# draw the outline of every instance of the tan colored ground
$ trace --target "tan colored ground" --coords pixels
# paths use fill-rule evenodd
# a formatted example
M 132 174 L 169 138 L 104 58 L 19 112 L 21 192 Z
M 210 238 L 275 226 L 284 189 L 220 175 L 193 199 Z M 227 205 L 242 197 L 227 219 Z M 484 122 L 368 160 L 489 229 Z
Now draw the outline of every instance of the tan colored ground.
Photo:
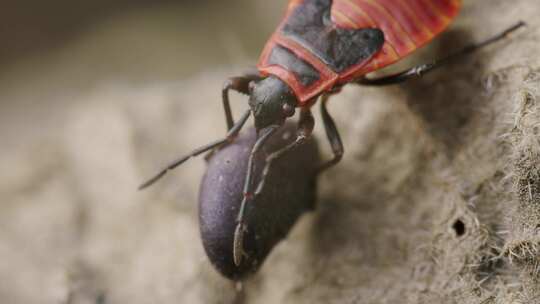
M 320 180 L 318 211 L 303 218 L 287 240 L 277 247 L 259 273 L 245 285 L 245 303 L 460 303 L 475 304 L 540 303 L 540 56 L 540 6 L 536 0 L 469 0 L 452 29 L 404 65 L 439 57 L 464 44 L 486 37 L 521 19 L 530 24 L 507 40 L 420 80 L 387 88 L 348 88 L 330 104 L 346 145 L 344 161 Z M 93 54 L 88 48 L 115 45 L 113 37 L 154 37 L 163 23 L 138 36 L 135 15 L 109 23 L 64 47 L 25 62 L 15 63 L 1 74 L 0 136 L 2 143 L 0 162 L 0 303 L 233 303 L 236 291 L 208 264 L 199 239 L 196 209 L 198 183 L 205 169 L 202 160 L 192 161 L 147 192 L 137 192 L 135 186 L 165 161 L 224 133 L 219 97 L 222 80 L 240 69 L 208 66 L 206 71 L 182 80 L 170 71 L 181 64 L 162 65 L 163 79 L 152 81 L 136 74 L 130 82 L 112 72 L 97 86 L 100 72 L 108 71 L 106 65 L 84 69 Z M 129 66 L 137 61 L 136 56 L 126 62 L 125 74 L 152 71 L 151 61 L 143 60 L 140 68 Z M 245 108 L 245 99 L 235 96 L 235 109 Z M 175 39 L 172 33 L 160 37 L 165 41 Z M 122 54 L 114 47 L 103 54 Z M 324 138 L 319 120 L 317 136 Z M 150 49 L 143 42 L 140 50 Z

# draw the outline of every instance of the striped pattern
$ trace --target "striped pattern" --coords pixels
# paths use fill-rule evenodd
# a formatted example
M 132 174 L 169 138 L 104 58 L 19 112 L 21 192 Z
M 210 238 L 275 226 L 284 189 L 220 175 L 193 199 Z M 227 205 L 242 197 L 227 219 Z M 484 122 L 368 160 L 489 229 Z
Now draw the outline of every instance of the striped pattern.
M 311 106 L 315 97 L 339 84 L 343 84 L 395 62 L 408 55 L 427 43 L 445 29 L 457 14 L 461 5 L 462 0 L 290 0 L 286 15 L 278 29 L 268 41 L 261 55 L 257 68 L 262 76 L 273 75 L 281 79 L 291 87 L 299 101 L 299 106 Z M 281 34 L 281 29 L 289 18 L 293 18 L 293 12 L 312 1 L 322 1 L 326 3 L 332 1 L 331 16 L 334 23 L 339 27 L 354 29 L 367 28 L 379 28 L 385 33 L 385 42 L 381 50 L 370 59 L 359 63 L 338 74 L 333 71 L 319 58 L 307 48 Z M 297 76 L 285 66 L 269 63 L 269 57 L 273 48 L 278 45 L 287 49 L 313 66 L 320 73 L 320 79 L 307 87 L 301 84 Z
M 431 40 L 438 34 L 443 31 L 457 14 L 461 4 L 459 0 L 333 0 L 331 16 L 333 20 L 338 26 L 346 28 L 379 28 L 385 33 L 385 43 L 381 52 L 372 59 L 369 63 L 358 70 L 348 74 L 345 80 L 357 77 L 391 64 L 408 55 Z

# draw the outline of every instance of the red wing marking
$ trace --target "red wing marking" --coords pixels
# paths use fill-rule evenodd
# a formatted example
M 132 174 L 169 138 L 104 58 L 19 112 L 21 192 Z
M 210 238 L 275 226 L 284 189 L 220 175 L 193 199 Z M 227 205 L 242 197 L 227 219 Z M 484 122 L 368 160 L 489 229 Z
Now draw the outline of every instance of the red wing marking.
M 340 77 L 340 82 L 344 82 L 396 62 L 430 41 L 437 35 L 444 30 L 457 14 L 461 4 L 459 0 L 334 0 L 332 8 L 332 19 L 339 26 L 347 28 L 356 28 L 377 27 L 385 33 L 385 43 L 382 50 L 367 64 L 355 71 L 349 71 Z

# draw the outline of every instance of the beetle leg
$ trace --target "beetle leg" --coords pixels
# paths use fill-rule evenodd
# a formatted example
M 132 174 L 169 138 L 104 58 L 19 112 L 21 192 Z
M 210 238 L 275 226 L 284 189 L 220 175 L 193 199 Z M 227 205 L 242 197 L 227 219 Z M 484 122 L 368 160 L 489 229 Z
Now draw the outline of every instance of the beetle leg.
M 230 130 L 234 125 L 234 121 L 231 109 L 229 98 L 229 90 L 234 90 L 240 93 L 247 95 L 249 94 L 249 83 L 252 81 L 256 81 L 261 79 L 261 76 L 254 72 L 249 72 L 242 76 L 236 77 L 232 77 L 226 80 L 223 86 L 222 93 L 222 100 L 226 119 L 227 125 L 227 129 Z
M 500 40 L 504 38 L 512 32 L 526 25 L 521 21 L 516 24 L 488 39 L 477 43 L 473 43 L 439 60 L 436 60 L 430 63 L 421 65 L 411 68 L 399 73 L 379 78 L 369 78 L 363 77 L 355 81 L 357 84 L 378 86 L 395 84 L 403 82 L 412 78 L 418 78 L 431 71 L 448 63 L 460 58 L 465 55 L 472 53 L 484 47 Z
M 329 99 L 332 94 L 324 94 L 321 98 L 321 114 L 325 131 L 333 153 L 334 157 L 321 165 L 318 169 L 319 173 L 324 171 L 330 168 L 338 163 L 342 158 L 344 151 L 344 149 L 340 135 L 338 130 L 333 119 L 327 110 L 326 105 Z
M 310 110 L 306 108 L 307 109 L 302 109 L 299 120 L 297 133 L 295 141 L 280 149 L 274 152 L 267 156 L 265 166 L 261 174 L 260 180 L 255 191 L 254 196 L 258 196 L 263 190 L 267 175 L 270 171 L 271 166 L 274 161 L 289 151 L 303 144 L 311 135 L 313 131 L 314 125 L 314 119 L 312 114 Z
M 237 219 L 237 225 L 235 229 L 233 244 L 233 257 L 235 265 L 239 266 L 245 253 L 243 249 L 243 240 L 244 234 L 247 228 L 244 222 L 245 207 L 248 201 L 252 199 L 252 194 L 250 190 L 252 182 L 252 178 L 254 163 L 254 159 L 256 155 L 263 146 L 268 138 L 279 128 L 276 126 L 265 130 L 266 132 L 260 136 L 257 140 L 250 153 L 247 172 L 243 192 L 243 199 L 241 203 Z
M 233 256 L 235 265 L 239 266 L 245 253 L 242 245 L 244 232 L 248 229 L 244 223 L 245 209 L 246 204 L 257 196 L 262 191 L 266 177 L 270 169 L 272 162 L 292 149 L 302 144 L 311 136 L 314 125 L 314 120 L 310 110 L 307 108 L 301 111 L 296 140 L 288 145 L 272 153 L 267 157 L 265 166 L 255 192 L 251 192 L 252 162 L 255 155 L 269 135 L 272 134 L 275 129 L 263 135 L 256 143 L 252 150 L 248 164 L 248 171 L 245 183 L 244 184 L 244 196 L 239 211 L 237 219 L 237 225 L 235 231 L 233 247 Z
M 206 145 L 200 147 L 194 150 L 190 153 L 174 161 L 168 165 L 160 171 L 154 176 L 139 186 L 139 190 L 146 188 L 154 183 L 162 177 L 169 171 L 177 167 L 192 157 L 197 156 L 207 151 L 217 148 L 234 140 L 249 117 L 252 111 L 247 110 L 240 119 L 229 131 L 226 136 L 222 139 L 217 140 Z

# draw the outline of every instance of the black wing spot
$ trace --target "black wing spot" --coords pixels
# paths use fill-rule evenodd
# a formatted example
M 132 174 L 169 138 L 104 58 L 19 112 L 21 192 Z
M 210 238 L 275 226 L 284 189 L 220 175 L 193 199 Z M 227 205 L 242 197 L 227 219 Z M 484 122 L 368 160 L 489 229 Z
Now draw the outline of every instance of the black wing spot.
M 384 35 L 382 31 L 378 29 L 350 29 L 338 28 L 330 21 L 331 0 L 307 0 L 293 12 L 286 22 L 282 30 L 283 34 L 301 44 L 316 55 L 337 73 L 342 72 L 348 68 L 369 58 L 381 49 L 384 42 Z
M 372 33 L 365 31 L 366 32 L 362 32 L 361 37 L 363 40 L 367 41 L 374 38 Z

